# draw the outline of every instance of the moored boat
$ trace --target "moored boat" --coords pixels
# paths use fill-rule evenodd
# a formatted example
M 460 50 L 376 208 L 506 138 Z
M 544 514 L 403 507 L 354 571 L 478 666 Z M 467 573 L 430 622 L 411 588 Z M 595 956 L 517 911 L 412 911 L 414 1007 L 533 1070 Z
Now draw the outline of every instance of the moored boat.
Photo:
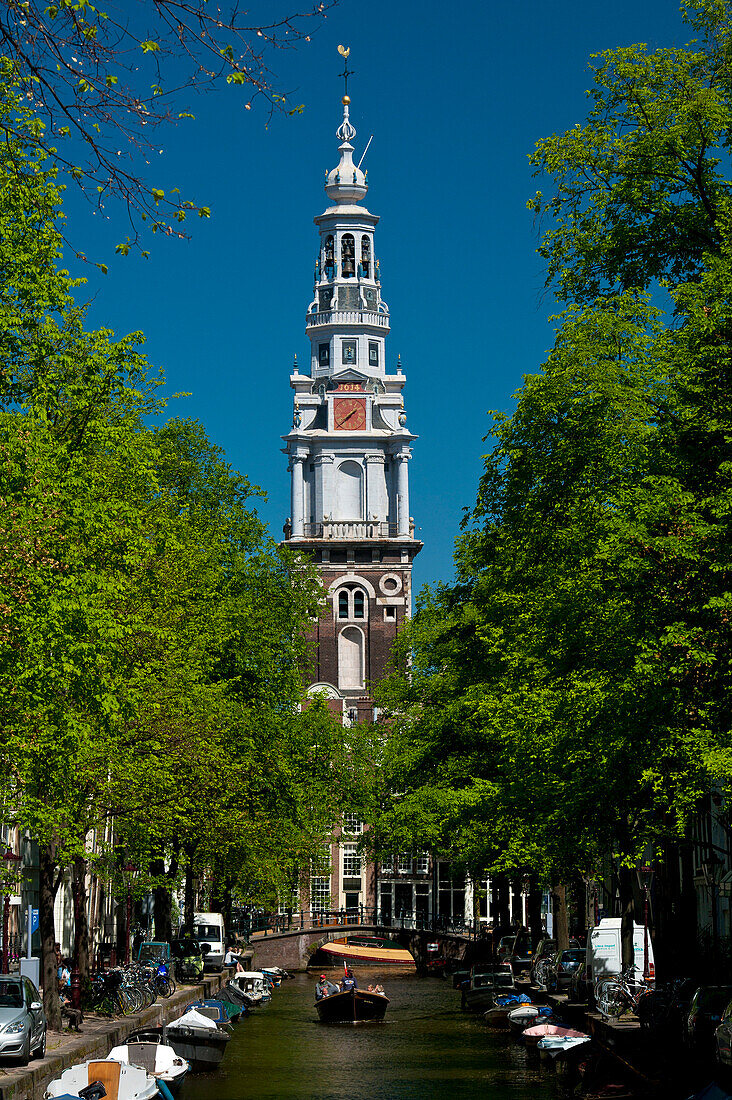
M 547 1036 L 539 1040 L 537 1047 L 541 1060 L 555 1060 L 566 1057 L 572 1052 L 585 1045 L 591 1041 L 590 1036 L 582 1033 L 576 1033 L 572 1035 L 557 1036 L 557 1035 Z
M 135 1042 L 129 1041 L 113 1048 L 107 1056 L 109 1060 L 137 1066 L 156 1079 L 165 1083 L 171 1094 L 176 1095 L 190 1069 L 188 1062 L 179 1056 L 172 1047 L 161 1042 L 151 1041 Z
M 317 1001 L 315 1005 L 321 1022 L 354 1022 L 380 1020 L 384 1017 L 389 1000 L 384 994 L 360 989 L 352 989 L 346 991 L 334 993 Z
M 235 1006 L 230 1002 L 225 1003 L 222 999 L 207 998 L 190 1002 L 188 1007 L 194 1009 L 213 1020 L 218 1026 L 226 1028 L 232 1022 L 239 1018 L 242 1006 Z
M 515 991 L 512 972 L 502 967 L 497 967 L 478 971 L 474 969 L 469 984 L 463 987 L 462 994 L 462 1005 L 472 1011 L 485 1011 L 495 1006 L 495 996 L 502 994 L 509 994 Z
M 156 1079 L 139 1066 L 106 1060 L 89 1060 L 75 1065 L 63 1071 L 61 1075 L 50 1083 L 45 1094 L 46 1098 L 78 1096 L 79 1092 L 97 1083 L 104 1087 L 105 1092 L 99 1092 L 100 1096 L 115 1097 L 119 1100 L 154 1100 L 158 1095 L 158 1084 Z
M 190 1064 L 192 1071 L 212 1070 L 219 1065 L 231 1036 L 228 1032 L 221 1030 L 212 1020 L 194 1009 L 190 1009 L 177 1020 L 165 1026 L 164 1037 L 180 1057 L 185 1058 Z
M 543 1023 L 527 1028 L 522 1035 L 524 1042 L 529 1046 L 537 1046 L 540 1041 L 546 1038 L 587 1038 L 586 1034 L 581 1032 L 554 1024 Z
M 507 1026 L 509 1013 L 513 1010 L 520 1006 L 530 1005 L 530 998 L 525 994 L 511 994 L 507 995 L 495 995 L 493 1006 L 484 1013 L 484 1019 L 490 1026 Z
M 543 1023 L 551 1023 L 556 1022 L 551 1018 L 553 1010 L 550 1006 L 538 1006 L 531 1004 L 524 1004 L 514 1008 L 508 1013 L 508 1027 L 515 1034 L 520 1034 L 529 1027 Z
M 362 965 L 372 965 L 376 966 L 391 965 L 414 968 L 416 964 L 413 955 L 396 941 L 384 938 L 360 935 L 346 935 L 324 943 L 319 949 L 318 955 L 332 964 L 351 963 L 356 962 Z

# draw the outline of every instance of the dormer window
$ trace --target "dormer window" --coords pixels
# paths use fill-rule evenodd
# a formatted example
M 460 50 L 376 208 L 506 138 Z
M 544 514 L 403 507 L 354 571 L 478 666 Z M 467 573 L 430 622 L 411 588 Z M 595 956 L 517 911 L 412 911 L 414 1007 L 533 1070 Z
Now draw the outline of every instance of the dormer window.
M 335 264 L 334 241 L 334 237 L 331 235 L 326 238 L 324 250 L 324 272 L 327 279 L 333 279 L 335 276 Z
M 370 278 L 371 262 L 371 248 L 370 239 L 367 235 L 363 235 L 361 241 L 361 257 L 360 272 L 363 278 Z
M 341 267 L 343 278 L 355 277 L 355 242 L 353 234 L 344 234 L 341 244 Z

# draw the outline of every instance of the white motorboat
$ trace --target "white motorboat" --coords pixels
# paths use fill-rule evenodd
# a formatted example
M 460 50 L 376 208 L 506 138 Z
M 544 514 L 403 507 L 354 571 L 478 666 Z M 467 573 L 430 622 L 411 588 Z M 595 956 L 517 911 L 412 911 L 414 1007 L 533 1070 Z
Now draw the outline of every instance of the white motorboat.
M 239 972 L 226 984 L 235 990 L 249 1007 L 255 1007 L 271 1000 L 271 992 L 266 982 L 262 972 Z
M 592 1041 L 589 1035 L 575 1034 L 560 1036 L 546 1036 L 538 1041 L 537 1047 L 541 1060 L 555 1060 L 580 1047 Z
M 173 1048 L 178 1056 L 188 1061 L 192 1071 L 215 1069 L 221 1061 L 231 1036 L 219 1028 L 213 1020 L 194 1009 L 190 1009 L 177 1020 L 166 1025 L 164 1029 L 164 1038 Z
M 177 1092 L 190 1069 L 189 1063 L 177 1054 L 173 1047 L 160 1042 L 147 1041 L 129 1042 L 126 1044 L 114 1047 L 108 1055 L 108 1059 L 137 1066 L 143 1069 L 157 1080 L 164 1081 L 171 1093 Z
M 64 1070 L 60 1077 L 51 1082 L 45 1094 L 46 1099 L 71 1095 L 78 1096 L 79 1092 L 98 1082 L 104 1086 L 105 1092 L 101 1094 L 121 1100 L 154 1100 L 158 1095 L 158 1081 L 139 1066 L 106 1060 L 91 1060 L 76 1065 Z
M 515 1033 L 520 1033 L 537 1022 L 539 1015 L 539 1009 L 536 1005 L 526 1004 L 512 1009 L 508 1014 L 508 1022 L 510 1030 Z

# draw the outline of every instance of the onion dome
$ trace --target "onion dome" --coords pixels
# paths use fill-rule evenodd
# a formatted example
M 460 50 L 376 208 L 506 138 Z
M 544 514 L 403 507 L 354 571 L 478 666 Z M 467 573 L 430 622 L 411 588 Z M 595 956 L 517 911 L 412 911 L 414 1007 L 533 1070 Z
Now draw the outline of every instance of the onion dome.
M 339 147 L 340 161 L 337 167 L 327 174 L 325 188 L 328 198 L 339 204 L 350 204 L 362 201 L 368 190 L 365 174 L 353 163 L 353 148 L 351 141 L 356 135 L 356 131 L 349 119 L 350 96 L 344 95 L 342 102 L 344 111 L 343 120 L 335 135 L 342 141 Z

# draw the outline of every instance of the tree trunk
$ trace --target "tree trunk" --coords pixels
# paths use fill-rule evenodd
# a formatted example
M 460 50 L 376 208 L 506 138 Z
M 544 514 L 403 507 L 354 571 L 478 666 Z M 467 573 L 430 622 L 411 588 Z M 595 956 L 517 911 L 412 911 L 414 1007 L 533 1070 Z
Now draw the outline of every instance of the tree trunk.
M 82 855 L 74 858 L 73 869 L 72 890 L 75 928 L 73 958 L 73 964 L 79 971 L 82 983 L 89 978 L 89 941 L 87 911 L 86 879 L 87 861 Z
M 553 913 L 553 938 L 557 940 L 557 949 L 562 950 L 569 948 L 569 929 L 566 888 L 563 884 L 558 884 L 553 887 L 552 893 Z
M 618 873 L 621 913 L 621 954 L 623 971 L 635 965 L 634 942 L 634 934 L 635 912 L 632 877 L 633 873 L 629 868 L 621 867 Z
M 54 907 L 56 891 L 54 881 L 56 865 L 55 856 L 55 843 L 39 845 L 39 927 L 41 943 L 41 967 L 44 1009 L 49 1029 L 56 1031 L 62 1031 L 61 1010 L 58 991 L 57 966 L 54 948 L 56 940 L 54 917 Z
M 496 891 L 495 896 L 494 926 L 497 931 L 499 936 L 506 933 L 510 926 L 509 884 L 507 878 L 503 873 L 495 877 L 494 882 Z
M 517 926 L 519 929 L 524 927 L 524 910 L 523 887 L 523 878 L 517 877 L 511 880 L 512 896 L 512 925 Z
M 543 935 L 541 907 L 542 897 L 542 891 L 539 885 L 536 876 L 531 875 L 529 879 L 529 889 L 527 902 L 528 916 L 528 921 L 530 933 L 532 951 L 536 949 L 539 941 Z
M 183 927 L 186 934 L 192 934 L 193 928 L 193 922 L 195 907 L 194 880 L 194 870 L 190 858 L 186 866 L 184 896 L 184 923 Z
M 165 869 L 165 859 L 161 857 L 151 861 L 150 868 L 151 875 L 158 879 L 158 883 L 153 887 L 155 939 L 159 942 L 169 942 L 172 938 L 172 891 L 167 884 L 169 877 Z

